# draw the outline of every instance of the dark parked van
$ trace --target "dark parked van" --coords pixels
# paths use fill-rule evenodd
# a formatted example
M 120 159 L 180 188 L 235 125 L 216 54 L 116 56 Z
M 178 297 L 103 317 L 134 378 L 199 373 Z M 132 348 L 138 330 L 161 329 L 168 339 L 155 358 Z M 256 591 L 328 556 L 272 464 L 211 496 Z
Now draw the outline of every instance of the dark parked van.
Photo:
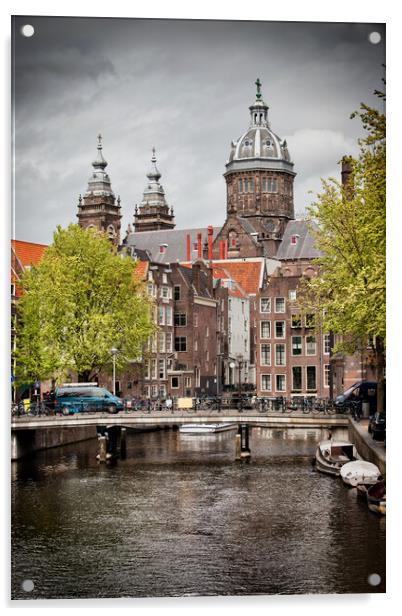
M 374 415 L 377 409 L 377 382 L 367 381 L 359 381 L 354 384 L 344 392 L 336 397 L 335 402 L 336 405 L 343 405 L 353 401 L 360 402 L 368 402 L 370 405 L 370 416 Z

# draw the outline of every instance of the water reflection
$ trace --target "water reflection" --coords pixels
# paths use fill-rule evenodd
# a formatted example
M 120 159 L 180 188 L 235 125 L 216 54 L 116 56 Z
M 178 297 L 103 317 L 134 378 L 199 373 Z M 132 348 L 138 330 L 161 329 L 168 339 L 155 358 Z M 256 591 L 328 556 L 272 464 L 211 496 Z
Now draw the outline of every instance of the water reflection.
M 364 503 L 356 498 L 355 490 L 346 488 L 338 479 L 317 473 L 310 464 L 320 435 L 310 430 L 297 435 L 291 431 L 252 428 L 250 439 L 252 457 L 249 464 L 235 462 L 235 432 L 196 436 L 180 434 L 173 430 L 127 435 L 127 460 L 115 460 L 114 464 L 99 464 L 96 460 L 96 440 L 39 453 L 33 457 L 13 464 L 12 506 L 13 510 L 12 552 L 13 594 L 15 598 L 27 598 L 21 587 L 22 579 L 32 579 L 36 585 L 29 598 L 52 598 L 138 596 L 171 596 L 294 593 L 384 592 L 384 583 L 374 588 L 367 584 L 368 574 L 375 572 L 385 579 L 385 519 L 370 513 Z

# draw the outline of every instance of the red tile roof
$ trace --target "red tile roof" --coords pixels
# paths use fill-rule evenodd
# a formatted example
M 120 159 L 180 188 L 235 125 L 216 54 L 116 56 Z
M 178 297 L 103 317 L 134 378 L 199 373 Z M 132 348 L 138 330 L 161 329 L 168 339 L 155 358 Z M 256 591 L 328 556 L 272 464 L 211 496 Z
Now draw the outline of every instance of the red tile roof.
M 136 263 L 136 267 L 134 271 L 134 275 L 137 279 L 141 280 L 145 280 L 146 274 L 147 276 L 149 262 L 147 261 L 142 261 L 138 260 Z
M 11 244 L 15 254 L 20 264 L 24 267 L 37 264 L 41 258 L 45 250 L 49 246 L 45 245 L 17 240 L 11 240 Z
M 256 295 L 259 291 L 262 280 L 264 265 L 263 259 L 254 261 L 232 260 L 220 260 L 216 262 L 209 262 L 209 265 L 212 266 L 214 279 L 230 279 L 236 282 L 239 287 L 248 295 Z M 180 264 L 189 268 L 193 267 L 191 262 L 184 262 Z
M 15 297 L 21 297 L 21 289 L 18 283 L 21 275 L 27 267 L 38 264 L 45 250 L 48 246 L 47 245 L 39 244 L 17 240 L 11 240 L 11 246 L 12 250 L 11 259 L 11 281 L 15 286 Z
M 263 267 L 264 267 L 263 261 L 243 261 L 227 260 L 225 261 L 221 261 L 212 264 L 214 278 L 231 278 L 249 295 L 257 294 L 259 290 L 262 278 Z

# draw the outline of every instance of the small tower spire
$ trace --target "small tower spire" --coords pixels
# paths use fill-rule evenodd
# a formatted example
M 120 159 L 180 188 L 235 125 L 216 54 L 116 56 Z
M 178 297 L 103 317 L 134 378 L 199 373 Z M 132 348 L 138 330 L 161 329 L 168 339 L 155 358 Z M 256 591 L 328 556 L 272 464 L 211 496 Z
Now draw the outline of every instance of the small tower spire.
M 97 157 L 92 163 L 93 170 L 89 179 L 87 189 L 83 197 L 79 196 L 78 210 L 77 214 L 80 226 L 85 228 L 90 226 L 102 231 L 106 231 L 111 241 L 117 245 L 119 242 L 121 211 L 120 197 L 116 198 L 112 188 L 110 178 L 108 174 L 105 170 L 108 163 L 103 157 L 102 148 L 102 137 L 100 132 L 97 137 Z
M 135 206 L 134 222 L 135 232 L 142 231 L 148 231 L 164 229 L 171 229 L 175 226 L 173 213 L 168 212 L 170 209 L 166 201 L 165 195 L 163 187 L 160 183 L 161 174 L 156 165 L 157 160 L 155 147 L 152 147 L 151 168 L 146 175 L 148 182 L 143 194 L 143 198 L 139 207 Z

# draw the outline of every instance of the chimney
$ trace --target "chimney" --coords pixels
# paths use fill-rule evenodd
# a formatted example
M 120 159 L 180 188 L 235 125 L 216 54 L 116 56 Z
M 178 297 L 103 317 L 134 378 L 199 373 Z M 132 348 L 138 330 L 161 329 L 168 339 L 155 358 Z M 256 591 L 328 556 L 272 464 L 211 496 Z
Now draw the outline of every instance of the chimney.
M 197 237 L 197 255 L 200 260 L 202 257 L 202 233 L 200 232 L 198 232 Z
M 208 260 L 211 261 L 212 259 L 212 253 L 213 233 L 213 227 L 210 225 L 209 225 L 207 230 L 208 236 Z
M 201 263 L 197 261 L 193 263 L 192 267 L 192 271 L 193 277 L 192 275 L 193 281 L 193 285 L 198 294 L 200 291 L 200 277 Z
M 191 245 L 190 234 L 186 234 L 186 261 L 190 262 L 191 260 Z
M 352 161 L 353 159 L 349 156 L 344 156 L 342 159 L 341 176 L 342 186 L 346 193 L 349 200 L 353 197 L 353 189 L 352 166 Z

